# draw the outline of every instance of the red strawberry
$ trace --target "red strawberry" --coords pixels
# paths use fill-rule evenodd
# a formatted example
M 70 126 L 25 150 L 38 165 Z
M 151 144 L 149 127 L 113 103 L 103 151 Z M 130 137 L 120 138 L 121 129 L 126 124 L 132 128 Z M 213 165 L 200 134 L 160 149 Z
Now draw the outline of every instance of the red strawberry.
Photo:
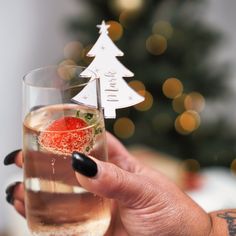
M 70 154 L 74 151 L 84 152 L 92 145 L 93 137 L 93 128 L 88 126 L 88 124 L 83 120 L 79 118 L 73 117 L 64 117 L 59 119 L 52 122 L 44 131 L 40 133 L 39 138 L 39 144 L 45 149 L 49 151 L 58 153 L 59 154 Z

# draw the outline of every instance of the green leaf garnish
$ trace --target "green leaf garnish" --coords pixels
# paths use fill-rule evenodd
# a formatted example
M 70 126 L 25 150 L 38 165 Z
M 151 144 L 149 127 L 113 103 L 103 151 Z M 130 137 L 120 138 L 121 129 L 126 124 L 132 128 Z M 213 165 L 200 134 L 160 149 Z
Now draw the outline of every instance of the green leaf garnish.
M 95 135 L 102 133 L 102 128 L 100 127 L 96 127 L 95 130 Z
M 80 113 L 79 109 L 76 113 L 76 117 L 79 118 L 80 118 Z
M 86 113 L 84 117 L 87 121 L 93 120 L 92 119 L 94 115 L 95 114 L 90 113 Z

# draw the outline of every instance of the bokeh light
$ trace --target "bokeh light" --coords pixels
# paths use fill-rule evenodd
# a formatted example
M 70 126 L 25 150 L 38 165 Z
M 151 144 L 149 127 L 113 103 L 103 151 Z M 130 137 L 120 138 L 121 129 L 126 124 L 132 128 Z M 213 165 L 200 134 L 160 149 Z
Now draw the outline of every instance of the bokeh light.
M 187 132 L 191 132 L 195 130 L 199 127 L 200 123 L 200 117 L 198 113 L 194 111 L 187 111 L 183 113 L 182 113 L 180 117 L 180 121 L 179 121 L 182 128 Z
M 231 173 L 234 175 L 236 175 L 236 159 L 234 159 L 231 164 L 230 169 L 231 169 Z
M 68 81 L 74 78 L 76 73 L 76 68 L 73 66 L 71 66 L 67 64 L 60 64 L 57 69 L 58 76 L 62 79 Z
M 180 134 L 185 135 L 189 134 L 189 133 L 185 131 L 182 127 L 180 123 L 180 116 L 178 116 L 175 121 L 175 125 L 174 123 L 175 127 L 175 130 Z
M 145 94 L 145 100 L 142 102 L 134 106 L 135 109 L 141 111 L 146 111 L 150 109 L 152 107 L 153 103 L 153 97 L 151 93 L 149 93 L 146 89 Z
M 166 51 L 167 47 L 167 41 L 165 37 L 161 35 L 157 34 L 153 34 L 155 35 L 151 35 L 146 41 L 146 48 L 148 52 L 154 55 L 160 55 L 164 53 Z
M 200 123 L 200 117 L 198 113 L 194 111 L 186 111 L 184 112 L 176 118 L 175 124 L 175 128 L 177 132 L 184 135 L 189 134 L 196 130 L 199 127 Z
M 71 42 L 67 43 L 65 47 L 64 48 L 64 57 L 76 61 L 80 60 L 81 58 L 83 47 L 83 46 L 80 42 L 76 41 Z
M 61 66 L 66 65 L 76 65 L 77 64 L 74 60 L 68 59 L 66 59 L 62 61 L 58 64 Z
M 184 168 L 184 169 L 190 172 L 198 172 L 200 169 L 200 164 L 197 160 L 193 159 L 188 159 L 184 160 L 181 164 Z
M 185 111 L 185 107 L 184 103 L 186 96 L 186 94 L 182 94 L 174 98 L 172 102 L 172 106 L 175 112 L 180 113 L 181 113 Z
M 106 24 L 110 25 L 109 30 L 109 35 L 112 40 L 115 41 L 119 40 L 122 37 L 123 33 L 123 28 L 121 24 L 119 22 L 115 21 L 107 21 Z
M 119 11 L 127 10 L 128 11 L 136 11 L 142 8 L 144 1 L 145 0 L 114 0 L 113 2 L 113 6 Z
M 133 80 L 128 83 L 131 88 L 132 88 L 138 93 L 142 96 L 145 96 L 145 85 L 143 84 L 144 83 L 138 80 Z
M 183 85 L 181 81 L 179 79 L 175 78 L 170 78 L 168 79 L 164 82 L 164 83 L 162 87 L 162 90 L 165 96 L 172 99 L 182 94 L 183 90 Z
M 153 26 L 153 30 L 152 28 L 154 34 L 159 34 L 163 36 L 167 39 L 170 39 L 173 33 L 173 29 L 171 25 L 168 21 L 160 21 L 156 22 Z
M 193 93 L 189 93 L 186 97 L 184 103 L 186 111 L 187 110 L 194 110 L 198 112 L 204 111 L 203 110 L 205 106 L 205 100 L 204 98 L 200 93 L 196 92 L 191 92 Z
M 139 14 L 137 12 L 123 11 L 122 11 L 119 16 L 119 21 L 122 25 L 123 27 L 128 28 L 129 28 L 129 24 L 130 26 L 134 21 L 135 23 L 135 20 L 138 16 Z
M 130 119 L 126 117 L 123 117 L 116 120 L 113 128 L 115 135 L 119 137 L 120 138 L 126 139 L 131 137 L 134 133 L 135 131 L 135 127 L 134 123 Z
M 82 51 L 81 58 L 82 56 L 82 59 L 87 65 L 91 63 L 93 59 L 92 57 L 88 57 L 87 54 L 90 50 L 92 47 L 92 45 L 87 45 Z

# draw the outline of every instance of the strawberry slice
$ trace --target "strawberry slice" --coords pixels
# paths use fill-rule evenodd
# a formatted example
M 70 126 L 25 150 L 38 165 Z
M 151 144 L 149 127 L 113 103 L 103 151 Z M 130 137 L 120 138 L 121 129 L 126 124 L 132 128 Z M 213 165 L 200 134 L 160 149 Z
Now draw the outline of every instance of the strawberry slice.
M 85 152 L 91 147 L 93 139 L 93 128 L 88 126 L 88 124 L 83 120 L 79 118 L 75 117 L 63 117 L 59 119 L 52 122 L 44 131 L 40 133 L 38 140 L 40 145 L 45 149 L 52 152 L 59 154 L 70 154 L 74 151 Z

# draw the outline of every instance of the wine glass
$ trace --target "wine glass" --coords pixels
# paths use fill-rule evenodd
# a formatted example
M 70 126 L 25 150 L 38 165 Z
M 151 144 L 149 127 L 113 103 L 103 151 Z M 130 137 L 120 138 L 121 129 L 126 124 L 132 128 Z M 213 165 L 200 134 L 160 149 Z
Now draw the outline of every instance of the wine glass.
M 51 66 L 34 70 L 30 72 L 24 77 L 23 84 L 24 89 L 23 112 L 23 144 L 25 197 L 26 215 L 29 228 L 33 235 L 58 236 L 64 235 L 69 236 L 80 235 L 100 236 L 104 235 L 109 226 L 111 217 L 110 210 L 110 201 L 87 191 L 81 187 L 76 178 L 71 163 L 71 156 L 72 152 L 77 151 L 104 161 L 107 161 L 107 154 L 104 123 L 104 120 L 101 107 L 99 105 L 99 90 L 97 86 L 99 83 L 99 79 L 92 71 L 90 76 L 81 76 L 84 68 L 72 65 Z M 75 102 L 75 97 L 78 93 L 82 93 L 87 90 L 89 98 L 81 95 L 83 102 Z M 88 102 L 86 105 L 86 98 Z

